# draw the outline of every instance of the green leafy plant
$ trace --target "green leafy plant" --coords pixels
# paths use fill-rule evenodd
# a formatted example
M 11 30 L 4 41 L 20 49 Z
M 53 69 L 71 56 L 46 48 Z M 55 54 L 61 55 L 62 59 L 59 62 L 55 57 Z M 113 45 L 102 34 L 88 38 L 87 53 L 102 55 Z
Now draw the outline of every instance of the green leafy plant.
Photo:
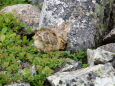
M 47 76 L 51 75 L 53 72 L 53 70 L 51 70 L 59 65 L 61 65 L 64 61 L 62 59 L 54 58 L 51 59 L 51 58 L 47 56 L 45 57 L 46 54 L 42 54 L 39 52 L 37 52 L 37 50 L 33 45 L 32 47 L 33 40 L 28 40 L 27 36 L 25 35 L 23 36 L 19 35 L 20 31 L 24 29 L 28 30 L 28 28 L 26 28 L 24 24 L 21 23 L 19 19 L 18 19 L 14 16 L 12 14 L 8 14 L 2 13 L 0 15 L 0 50 L 0 71 L 3 71 L 1 72 L 0 73 L 0 83 L 2 84 L 11 83 L 9 82 L 26 81 L 31 82 L 32 85 L 38 86 L 40 83 L 40 86 L 42 86 Z M 30 72 L 32 65 L 35 65 L 36 70 L 37 74 L 35 74 L 35 75 Z M 38 66 L 42 67 L 42 69 L 38 69 L 40 68 Z M 25 64 L 28 64 L 28 66 L 23 65 Z
M 85 52 L 83 51 L 78 51 L 74 53 L 72 53 L 68 51 L 63 51 L 65 52 L 61 52 L 61 57 L 63 57 L 67 58 L 65 57 L 69 58 L 80 61 L 83 63 L 87 63 L 87 57 Z
M 49 76 L 55 72 L 53 69 L 54 69 L 57 67 L 62 65 L 65 61 L 64 59 L 67 58 L 71 58 L 75 60 L 79 60 L 83 62 L 85 61 L 86 57 L 85 53 L 82 51 L 75 53 L 73 53 L 73 54 L 68 51 L 57 51 L 51 52 L 48 54 L 46 54 L 42 52 L 38 52 L 36 48 L 31 44 L 33 44 L 33 40 L 29 38 L 25 35 L 20 35 L 20 32 L 26 29 L 28 34 L 30 34 L 30 27 L 26 27 L 26 25 L 22 24 L 19 19 L 18 19 L 14 16 L 11 14 L 1 13 L 0 16 L 0 85 L 2 85 L 13 82 L 29 82 L 34 86 L 43 86 L 47 76 Z M 31 71 L 31 70 L 34 65 L 36 73 L 34 75 Z M 85 63 L 82 67 L 86 67 Z M 29 28 L 29 32 L 28 30 Z

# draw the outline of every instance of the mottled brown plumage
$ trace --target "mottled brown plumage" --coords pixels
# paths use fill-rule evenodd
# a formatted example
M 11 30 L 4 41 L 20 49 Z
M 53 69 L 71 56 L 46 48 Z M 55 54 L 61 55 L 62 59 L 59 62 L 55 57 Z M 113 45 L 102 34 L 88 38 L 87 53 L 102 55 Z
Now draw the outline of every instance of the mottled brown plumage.
M 67 41 L 67 32 L 69 31 L 70 27 L 69 28 L 70 24 L 64 24 L 60 25 L 60 26 L 47 29 L 42 29 L 36 32 L 36 33 L 33 38 L 34 40 L 34 44 L 38 49 L 38 51 L 42 51 L 47 52 L 55 50 L 60 50 L 61 48 L 61 50 L 65 49 Z

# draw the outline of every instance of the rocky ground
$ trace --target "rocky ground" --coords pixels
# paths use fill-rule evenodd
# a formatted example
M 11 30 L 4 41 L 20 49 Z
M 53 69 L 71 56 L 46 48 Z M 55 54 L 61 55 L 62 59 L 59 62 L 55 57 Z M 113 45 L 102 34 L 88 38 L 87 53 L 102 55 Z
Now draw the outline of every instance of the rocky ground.
M 16 16 L 21 19 L 21 21 L 25 23 L 29 26 L 33 26 L 33 31 L 37 32 L 36 33 L 34 37 L 35 42 L 35 46 L 37 46 L 38 50 L 44 51 L 44 52 L 48 53 L 53 50 L 67 50 L 72 52 L 76 52 L 77 51 L 82 50 L 86 51 L 87 55 L 87 60 L 89 67 L 85 68 L 81 68 L 81 62 L 74 62 L 73 60 L 72 64 L 69 64 L 65 66 L 54 74 L 48 77 L 47 76 L 47 81 L 46 86 L 115 86 L 115 4 L 113 0 L 46 0 L 43 2 L 43 6 L 42 11 L 36 7 L 29 4 L 22 4 L 14 5 L 6 7 L 0 11 L 1 12 L 8 12 L 12 13 Z M 29 85 L 31 84 L 23 82 L 25 83 L 13 83 L 9 85 L 4 85 L 7 86 L 31 86 Z M 39 3 L 39 0 L 30 0 L 35 3 Z M 40 0 L 40 4 L 41 4 L 42 1 Z

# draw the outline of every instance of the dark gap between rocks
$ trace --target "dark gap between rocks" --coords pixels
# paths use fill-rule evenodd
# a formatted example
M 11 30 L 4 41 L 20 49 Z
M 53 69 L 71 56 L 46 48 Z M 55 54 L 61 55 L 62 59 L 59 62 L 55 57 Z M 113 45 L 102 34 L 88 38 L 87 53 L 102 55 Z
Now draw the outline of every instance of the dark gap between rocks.
M 110 38 L 106 40 L 104 40 L 104 38 L 110 31 L 111 33 L 112 28 L 113 30 L 115 25 L 114 24 L 114 13 L 113 15 L 114 6 L 113 9 L 110 15 L 110 18 L 107 31 L 104 33 L 103 39 L 100 45 L 100 46 L 105 45 L 109 43 L 114 43 L 115 41 L 115 36 L 114 35 Z M 115 5 L 115 2 L 114 3 Z

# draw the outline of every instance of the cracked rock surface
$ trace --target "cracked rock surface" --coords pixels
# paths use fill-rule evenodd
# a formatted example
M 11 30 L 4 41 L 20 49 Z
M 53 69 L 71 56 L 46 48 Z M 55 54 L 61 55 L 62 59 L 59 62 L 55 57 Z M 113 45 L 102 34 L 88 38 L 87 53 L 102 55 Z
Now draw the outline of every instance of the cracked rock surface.
M 112 66 L 112 65 L 108 63 L 109 64 L 102 65 L 102 64 L 91 67 L 89 67 L 87 68 L 74 71 L 68 72 L 57 73 L 47 78 L 49 82 L 50 82 L 52 86 L 114 86 L 115 84 L 115 70 Z
M 103 45 L 98 47 L 98 49 L 102 49 L 110 52 L 115 53 L 115 43 L 108 43 L 110 44 Z
M 45 28 L 49 28 L 51 26 L 58 26 L 64 23 L 68 23 L 66 22 L 72 23 L 72 25 L 69 32 L 68 31 L 67 39 L 68 37 L 67 46 L 67 50 L 74 51 L 82 50 L 86 50 L 88 48 L 93 48 L 97 46 L 101 40 L 100 39 L 103 35 L 103 34 L 107 29 L 107 28 L 109 21 L 110 13 L 112 9 L 112 6 L 113 0 L 45 0 L 44 3 L 43 9 L 41 15 L 39 27 L 39 29 L 43 27 Z
M 96 64 L 103 64 L 107 63 L 111 61 L 115 58 L 115 54 L 111 52 L 103 50 L 104 49 L 97 49 L 93 50 L 89 49 L 87 51 L 88 63 L 91 67 L 92 66 Z

